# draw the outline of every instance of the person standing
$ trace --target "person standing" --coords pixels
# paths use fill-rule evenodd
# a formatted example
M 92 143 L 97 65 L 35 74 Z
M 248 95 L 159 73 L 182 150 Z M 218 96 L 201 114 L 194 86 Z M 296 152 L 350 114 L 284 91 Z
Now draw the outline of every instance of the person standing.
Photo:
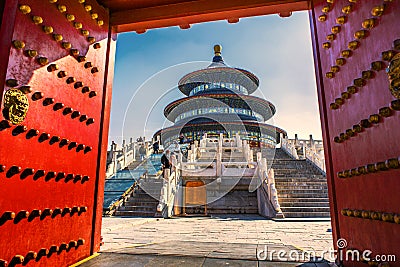
M 146 150 L 143 144 L 142 144 L 139 149 L 140 160 L 143 161 L 145 157 L 146 151 Z
M 169 152 L 168 148 L 162 156 L 161 158 L 162 170 L 162 174 L 164 178 L 164 170 L 167 169 L 171 169 L 171 165 L 169 160 L 170 156 L 170 150 Z
M 154 144 L 153 142 L 153 152 L 154 154 L 158 154 L 159 152 L 159 144 L 157 140 Z
M 179 144 L 184 144 L 184 140 L 185 138 L 183 134 L 181 133 L 179 137 Z

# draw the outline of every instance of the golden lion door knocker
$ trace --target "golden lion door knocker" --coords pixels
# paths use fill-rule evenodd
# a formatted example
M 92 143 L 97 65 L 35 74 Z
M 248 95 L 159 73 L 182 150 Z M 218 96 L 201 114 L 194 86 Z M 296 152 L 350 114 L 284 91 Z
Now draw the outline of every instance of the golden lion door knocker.
M 15 125 L 21 123 L 25 118 L 26 117 L 29 106 L 29 102 L 27 96 L 22 92 L 18 89 L 16 89 L 12 88 L 12 89 L 7 90 L 4 96 L 4 105 L 3 116 L 13 124 Z
M 400 53 L 397 53 L 391 60 L 387 69 L 387 72 L 390 84 L 389 87 L 390 91 L 394 97 L 400 99 Z

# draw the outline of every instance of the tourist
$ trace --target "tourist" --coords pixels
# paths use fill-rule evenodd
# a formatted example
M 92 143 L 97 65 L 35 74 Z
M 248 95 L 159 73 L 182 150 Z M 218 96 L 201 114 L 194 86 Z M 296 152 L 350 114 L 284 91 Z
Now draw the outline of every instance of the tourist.
M 146 150 L 143 144 L 142 144 L 139 149 L 140 160 L 143 161 L 145 157 L 146 151 Z
M 183 156 L 183 157 L 187 159 L 188 157 L 188 153 L 190 149 L 191 151 L 191 143 L 187 143 L 187 145 L 185 146 L 181 146 L 181 152 Z
M 164 170 L 169 169 L 171 169 L 171 166 L 169 158 L 170 158 L 170 150 L 167 149 L 161 158 L 162 170 L 162 174 L 164 178 Z
M 179 144 L 184 144 L 184 140 L 185 138 L 183 134 L 180 134 L 179 139 Z
M 159 144 L 157 140 L 154 144 L 153 142 L 153 152 L 154 154 L 158 154 L 159 152 Z

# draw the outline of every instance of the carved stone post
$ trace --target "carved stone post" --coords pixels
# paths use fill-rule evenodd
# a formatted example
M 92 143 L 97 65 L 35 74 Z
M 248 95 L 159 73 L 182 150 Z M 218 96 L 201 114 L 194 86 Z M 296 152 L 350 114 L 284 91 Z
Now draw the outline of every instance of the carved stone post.
M 262 175 L 263 171 L 263 167 L 261 162 L 262 160 L 262 154 L 261 152 L 257 152 L 256 156 L 257 160 L 258 174 L 258 176 L 261 181 L 262 184 L 263 180 L 263 176 Z
M 133 151 L 133 158 L 135 162 L 136 160 L 136 142 L 134 142 L 132 146 L 134 147 L 132 147 Z
M 288 147 L 288 138 L 289 137 L 285 136 L 282 138 L 281 147 L 283 147 L 287 149 Z
M 126 167 L 126 162 L 127 164 L 126 157 L 127 150 L 126 147 L 126 141 L 124 140 L 123 139 L 122 146 L 123 162 L 124 163 L 120 165 L 122 165 L 121 168 L 122 169 Z
M 249 153 L 248 149 L 247 140 L 243 140 L 243 146 L 242 144 L 243 148 L 243 155 L 246 160 L 248 159 L 248 153 Z
M 195 148 L 190 149 L 192 150 L 188 150 L 187 158 L 187 162 L 193 162 L 191 161 L 192 157 L 193 151 Z
M 206 133 L 202 136 L 204 137 L 200 140 L 200 147 L 206 147 L 207 138 L 207 134 Z
M 117 146 L 115 142 L 113 140 L 112 145 L 112 154 L 113 170 L 113 174 L 115 174 L 117 170 L 117 155 L 116 148 Z
M 164 182 L 163 180 L 162 195 L 162 209 L 160 210 L 163 218 L 169 218 L 169 206 L 168 208 L 169 200 L 169 188 L 170 186 L 169 181 L 170 173 L 170 169 L 167 168 L 163 170 L 163 176 Z
M 177 163 L 177 159 L 175 155 L 171 155 L 170 159 L 171 167 L 172 165 L 171 172 L 171 173 L 175 171 L 176 169 Z
M 270 199 L 277 213 L 276 212 L 276 217 L 279 218 L 284 218 L 284 215 L 281 210 L 278 197 L 278 193 L 275 186 L 274 170 L 271 168 L 270 170 L 269 168 L 268 175 L 269 193 Z
M 315 143 L 313 139 L 312 134 L 310 134 L 309 137 L 309 145 L 312 150 L 315 150 Z
M 216 175 L 217 177 L 221 177 L 222 175 L 222 143 L 223 139 L 222 132 L 219 137 L 218 142 L 216 158 Z
M 255 152 L 251 149 L 249 151 L 249 155 L 248 162 L 253 162 L 254 157 L 253 153 Z
M 242 147 L 242 144 L 240 136 L 237 132 L 235 135 L 236 141 L 236 146 L 238 147 Z
M 110 146 L 110 150 L 108 154 L 107 162 L 111 162 L 113 160 L 114 148 L 114 142 L 113 140 Z
M 170 192 L 169 188 L 170 186 L 169 182 L 171 170 L 169 168 L 165 168 L 167 169 L 164 169 L 164 178 L 166 185 L 167 183 L 166 191 L 166 195 L 164 197 L 166 205 L 168 205 L 169 201 L 169 190 Z
M 257 152 L 256 155 L 258 164 L 260 162 L 261 162 L 262 157 L 262 153 L 261 152 Z

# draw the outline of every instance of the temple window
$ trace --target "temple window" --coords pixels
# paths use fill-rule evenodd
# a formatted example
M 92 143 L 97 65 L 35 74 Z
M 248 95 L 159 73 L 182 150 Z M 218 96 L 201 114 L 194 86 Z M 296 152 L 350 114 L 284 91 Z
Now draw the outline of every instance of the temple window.
M 186 112 L 179 115 L 175 120 L 175 122 L 177 122 L 185 118 L 193 117 L 194 116 L 204 114 L 228 114 L 226 113 L 244 115 L 250 116 L 254 118 L 259 121 L 264 121 L 264 119 L 262 115 L 258 113 L 251 110 L 239 108 L 216 107 L 215 107 L 211 107 L 213 108 L 204 108 L 192 110 Z
M 222 82 L 224 83 L 215 82 L 213 83 L 204 85 L 204 84 L 201 85 L 194 88 L 190 91 L 189 96 L 192 96 L 198 93 L 199 92 L 210 89 L 215 89 L 226 88 L 235 90 L 239 92 L 244 92 L 242 93 L 248 94 L 248 90 L 244 87 L 240 85 L 235 85 L 237 84 Z

